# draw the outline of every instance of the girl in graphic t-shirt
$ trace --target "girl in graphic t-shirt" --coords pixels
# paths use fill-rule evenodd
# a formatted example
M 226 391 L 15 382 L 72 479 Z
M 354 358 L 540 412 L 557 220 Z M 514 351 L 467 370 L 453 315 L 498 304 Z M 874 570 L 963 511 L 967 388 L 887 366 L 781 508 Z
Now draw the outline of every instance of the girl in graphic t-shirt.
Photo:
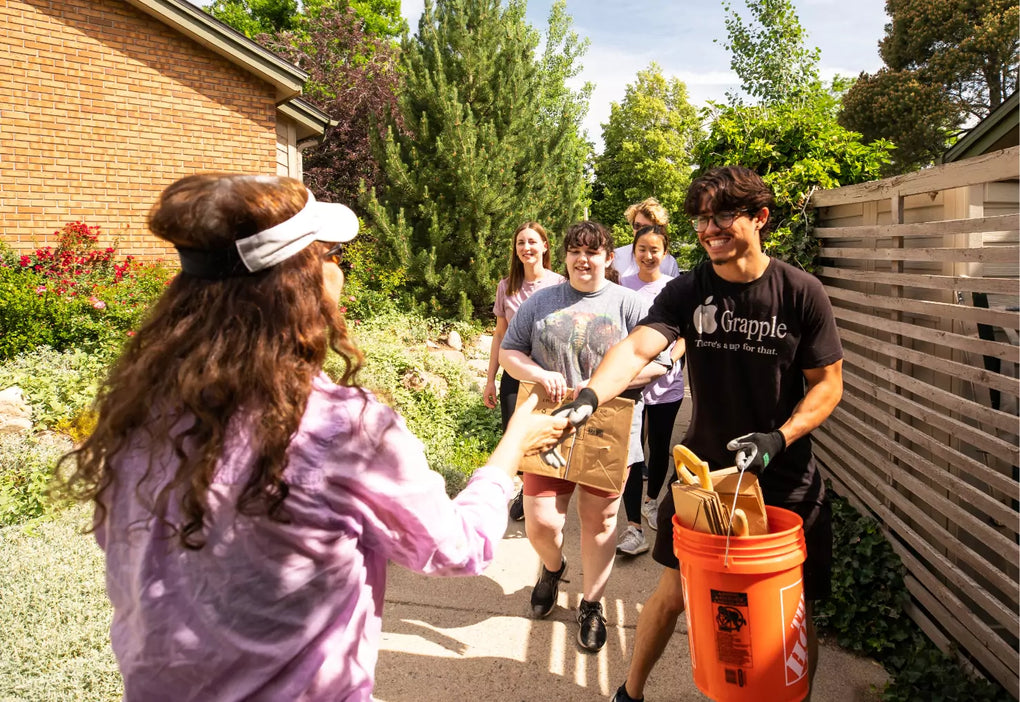
M 519 382 L 504 369 L 497 396 L 495 379 L 499 364 L 498 356 L 500 345 L 510 322 L 523 301 L 538 289 L 561 283 L 565 280 L 563 276 L 550 270 L 550 248 L 548 236 L 541 224 L 530 220 L 517 228 L 512 239 L 509 275 L 498 282 L 493 312 L 496 318 L 496 325 L 492 338 L 486 384 L 483 393 L 484 401 L 487 407 L 494 409 L 498 400 L 504 431 L 516 405 Z M 523 518 L 523 485 L 510 504 L 510 518 L 519 521 Z
M 520 306 L 508 329 L 500 351 L 500 363 L 522 381 L 540 384 L 555 404 L 567 399 L 567 389 L 582 389 L 609 348 L 628 334 L 646 314 L 649 303 L 632 291 L 607 281 L 607 271 L 613 260 L 612 236 L 603 225 L 587 220 L 570 226 L 564 236 L 565 262 L 570 282 L 538 291 Z M 582 567 L 582 599 L 577 613 L 579 645 L 588 650 L 599 651 L 605 643 L 607 631 L 601 601 L 614 563 L 616 518 L 621 495 L 552 477 L 530 473 L 524 475 L 524 503 L 528 538 L 543 564 L 531 597 L 532 613 L 537 619 L 549 615 L 556 603 L 559 584 L 566 570 L 562 546 L 566 514 L 573 495 L 577 491 Z M 663 373 L 668 362 L 663 357 L 647 364 L 630 385 L 637 400 L 627 453 L 629 466 L 640 460 L 640 388 Z
M 666 478 L 669 462 L 673 427 L 684 396 L 684 383 L 681 359 L 686 348 L 682 338 L 668 350 L 673 364 L 667 373 L 646 386 L 642 394 L 644 405 L 642 421 L 642 435 L 647 438 L 648 450 L 646 458 L 648 476 L 646 492 L 644 486 L 642 465 L 633 466 L 624 489 L 623 500 L 629 526 L 619 536 L 617 551 L 630 555 L 637 555 L 648 551 L 649 545 L 642 528 L 641 518 L 644 513 L 650 529 L 657 529 L 657 498 Z M 661 267 L 670 242 L 664 227 L 658 225 L 644 226 L 637 231 L 632 247 L 634 260 L 639 272 L 621 278 L 621 285 L 637 292 L 651 302 L 673 277 L 663 273 Z

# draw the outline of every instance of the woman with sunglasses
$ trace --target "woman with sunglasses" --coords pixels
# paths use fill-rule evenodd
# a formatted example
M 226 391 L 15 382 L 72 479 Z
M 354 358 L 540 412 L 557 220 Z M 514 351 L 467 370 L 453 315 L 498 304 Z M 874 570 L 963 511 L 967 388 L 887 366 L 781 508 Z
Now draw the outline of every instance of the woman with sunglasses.
M 112 369 L 99 392 L 95 432 L 67 457 L 77 464 L 68 486 L 77 497 L 95 502 L 94 533 L 106 556 L 106 584 L 114 612 L 110 636 L 124 681 L 124 700 L 371 700 L 378 651 L 387 560 L 433 575 L 476 575 L 486 566 L 503 534 L 513 477 L 524 452 L 551 447 L 566 423 L 528 411 L 518 412 L 490 459 L 454 500 L 447 497 L 443 477 L 429 470 L 422 446 L 397 414 L 355 383 L 363 357 L 352 341 L 337 305 L 344 280 L 331 246 L 353 239 L 358 220 L 344 205 L 319 203 L 299 181 L 283 177 L 206 174 L 184 177 L 164 190 L 148 217 L 151 231 L 177 248 L 182 267 Z M 337 384 L 321 371 L 329 348 L 344 360 L 344 373 Z
M 618 540 L 617 551 L 629 555 L 638 555 L 650 549 L 642 527 L 642 514 L 646 519 L 650 529 L 657 529 L 658 497 L 667 475 L 671 453 L 671 442 L 674 426 L 684 395 L 684 383 L 681 359 L 685 349 L 685 342 L 681 339 L 668 349 L 672 365 L 666 373 L 647 385 L 641 394 L 644 404 L 641 432 L 648 446 L 645 464 L 647 468 L 647 486 L 640 465 L 631 470 L 623 494 L 623 501 L 628 523 Z M 633 258 L 638 267 L 638 273 L 621 277 L 621 285 L 635 291 L 646 299 L 650 305 L 658 294 L 674 276 L 664 274 L 661 269 L 670 241 L 662 226 L 651 225 L 638 229 L 632 246 Z
M 509 324 L 520 305 L 537 290 L 564 282 L 563 276 L 550 270 L 550 247 L 547 233 L 539 222 L 529 221 L 520 225 L 514 233 L 509 258 L 509 275 L 498 282 L 493 310 L 496 320 L 496 326 L 492 336 L 486 384 L 483 393 L 484 403 L 491 409 L 499 403 L 502 425 L 504 432 L 516 405 L 520 382 L 503 369 L 497 398 L 495 378 L 499 367 L 499 349 Z M 510 503 L 510 518 L 520 522 L 524 517 L 522 485 Z

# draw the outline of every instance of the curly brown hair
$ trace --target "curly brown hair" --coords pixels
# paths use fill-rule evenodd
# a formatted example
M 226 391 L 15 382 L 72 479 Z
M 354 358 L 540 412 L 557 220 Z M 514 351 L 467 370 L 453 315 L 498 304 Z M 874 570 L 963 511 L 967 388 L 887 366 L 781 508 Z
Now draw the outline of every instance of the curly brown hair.
M 254 464 L 236 503 L 239 512 L 251 515 L 264 514 L 275 521 L 288 521 L 284 504 L 289 488 L 283 476 L 289 444 L 303 417 L 314 377 L 320 372 L 329 347 L 345 362 L 341 384 L 354 386 L 363 357 L 350 338 L 342 314 L 324 292 L 322 264 L 328 245 L 317 241 L 284 262 L 253 274 L 210 281 L 181 272 L 172 281 L 103 381 L 94 406 L 98 419 L 95 430 L 81 446 L 61 459 L 77 462 L 65 488 L 75 498 L 95 502 L 94 529 L 105 520 L 104 492 L 118 479 L 116 458 L 143 431 L 151 448 L 148 467 L 134 489 L 154 515 L 175 529 L 184 548 L 202 548 L 207 495 L 231 422 L 237 418 L 251 424 Z M 148 218 L 152 233 L 176 246 L 202 250 L 218 250 L 288 219 L 303 207 L 309 195 L 301 181 L 283 177 L 198 174 L 178 180 L 163 191 Z M 178 462 L 171 480 L 153 494 L 145 494 L 159 447 L 168 447 Z M 179 493 L 180 524 L 168 522 L 168 502 Z

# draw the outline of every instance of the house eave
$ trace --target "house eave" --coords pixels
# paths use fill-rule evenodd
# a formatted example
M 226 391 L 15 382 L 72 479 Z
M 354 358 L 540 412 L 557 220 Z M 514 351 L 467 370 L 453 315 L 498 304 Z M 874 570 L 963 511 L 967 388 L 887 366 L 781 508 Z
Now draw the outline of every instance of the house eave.
M 274 86 L 278 103 L 299 96 L 309 74 L 218 20 L 186 0 L 125 0 L 131 5 L 178 31 L 238 66 L 254 74 Z
M 990 151 L 1017 145 L 1020 141 L 1020 93 L 1015 92 L 1002 102 L 1000 106 L 970 130 L 942 155 L 942 163 L 949 163 L 969 157 L 981 155 Z
M 293 121 L 297 128 L 297 139 L 299 143 L 316 142 L 322 139 L 327 128 L 336 124 L 335 120 L 303 98 L 295 98 L 276 105 L 280 113 Z

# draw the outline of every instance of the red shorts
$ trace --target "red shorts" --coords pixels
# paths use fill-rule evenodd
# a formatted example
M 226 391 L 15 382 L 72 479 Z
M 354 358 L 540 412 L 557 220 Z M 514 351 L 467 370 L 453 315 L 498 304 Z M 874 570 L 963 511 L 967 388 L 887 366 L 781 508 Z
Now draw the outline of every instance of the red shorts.
M 523 473 L 523 495 L 535 497 L 544 496 L 553 496 L 565 494 L 572 494 L 575 489 L 579 487 L 586 492 L 602 498 L 613 499 L 619 497 L 620 493 L 615 493 L 584 485 L 580 485 L 574 482 L 558 478 L 530 473 Z

